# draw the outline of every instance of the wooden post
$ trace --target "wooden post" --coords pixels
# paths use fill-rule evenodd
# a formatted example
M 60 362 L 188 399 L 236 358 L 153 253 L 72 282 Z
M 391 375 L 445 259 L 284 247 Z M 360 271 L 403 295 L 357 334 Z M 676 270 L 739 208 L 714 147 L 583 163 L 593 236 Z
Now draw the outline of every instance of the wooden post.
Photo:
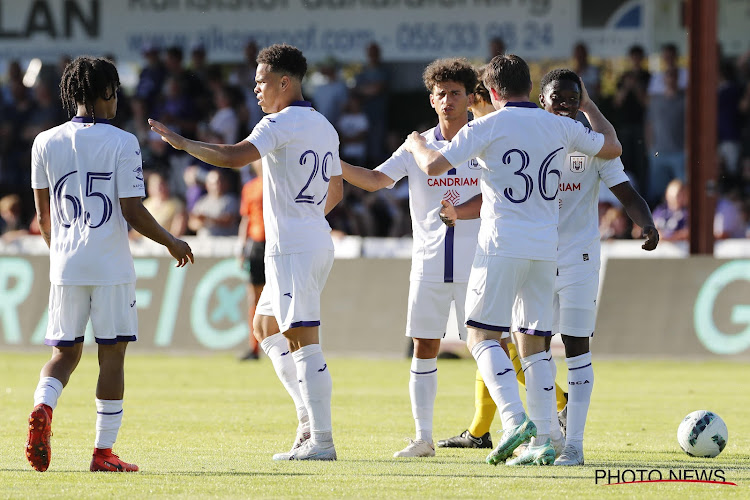
M 687 93 L 687 129 L 686 133 L 687 153 L 686 158 L 690 197 L 689 205 L 690 241 L 690 254 L 712 255 L 714 246 L 713 223 L 717 199 L 717 177 L 718 173 L 717 134 L 718 71 L 719 67 L 717 41 L 717 0 L 687 0 L 687 25 L 689 37 L 689 81 Z

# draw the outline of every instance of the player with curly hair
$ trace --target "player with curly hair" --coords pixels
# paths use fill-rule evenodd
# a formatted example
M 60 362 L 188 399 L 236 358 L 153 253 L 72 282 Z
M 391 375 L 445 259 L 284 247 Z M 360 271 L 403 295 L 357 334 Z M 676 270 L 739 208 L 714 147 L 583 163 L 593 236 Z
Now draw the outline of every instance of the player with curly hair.
M 103 58 L 79 57 L 66 66 L 60 84 L 62 101 L 67 110 L 76 113 L 71 121 L 43 132 L 36 137 L 32 150 L 32 185 L 41 234 L 50 249 L 50 278 L 49 315 L 45 343 L 53 348 L 52 358 L 43 366 L 34 396 L 35 406 L 29 418 L 26 457 L 36 471 L 46 471 L 51 458 L 51 419 L 59 397 L 81 357 L 86 325 L 90 318 L 98 348 L 99 374 L 96 392 L 96 441 L 90 471 L 137 472 L 138 466 L 121 461 L 112 451 L 123 418 L 124 358 L 128 343 L 137 340 L 136 277 L 128 240 L 128 224 L 145 236 L 165 246 L 181 267 L 194 260 L 189 244 L 174 237 L 157 223 L 140 201 L 145 195 L 140 148 L 136 137 L 111 125 L 117 110 L 118 73 L 113 63 Z
M 420 170 L 409 152 L 402 146 L 384 163 L 372 170 L 343 163 L 343 176 L 349 183 L 369 191 L 392 187 L 405 176 L 409 179 L 410 208 L 414 238 L 406 333 L 413 340 L 414 350 L 410 373 L 409 390 L 417 436 L 402 450 L 395 453 L 395 457 L 429 457 L 435 455 L 432 435 L 434 402 L 437 390 L 437 355 L 446 330 L 451 305 L 455 303 L 459 334 L 462 339 L 466 339 L 466 328 L 463 322 L 467 282 L 479 227 L 478 221 L 468 221 L 446 229 L 437 217 L 443 200 L 467 200 L 479 193 L 479 167 L 475 160 L 466 161 L 439 177 L 430 177 Z M 430 147 L 438 149 L 447 144 L 468 121 L 468 108 L 472 103 L 476 80 L 475 70 L 465 58 L 438 59 L 427 66 L 423 74 L 423 81 L 429 93 L 429 100 L 438 117 L 438 125 L 422 134 Z

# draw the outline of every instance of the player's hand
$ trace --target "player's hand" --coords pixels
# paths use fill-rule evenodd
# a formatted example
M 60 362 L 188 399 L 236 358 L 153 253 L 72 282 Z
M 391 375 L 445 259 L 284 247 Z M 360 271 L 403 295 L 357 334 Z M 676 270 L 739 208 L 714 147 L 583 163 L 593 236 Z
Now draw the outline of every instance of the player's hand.
M 659 235 L 658 231 L 653 225 L 648 225 L 643 228 L 642 233 L 642 237 L 646 238 L 645 242 L 642 246 L 643 249 L 649 251 L 653 250 L 657 247 L 659 240 Z
M 426 144 L 426 139 L 422 135 L 415 131 L 414 130 L 407 138 L 404 144 L 405 149 L 411 153 L 413 153 L 415 148 L 420 144 Z
M 158 133 L 161 137 L 163 141 L 169 143 L 173 148 L 183 151 L 186 139 L 182 136 L 172 131 L 159 121 L 149 118 L 148 121 L 152 131 Z
M 194 264 L 194 259 L 191 248 L 186 242 L 176 238 L 174 240 L 168 247 L 170 253 L 177 261 L 176 267 L 184 267 L 189 262 Z
M 581 96 L 579 106 L 580 112 L 586 112 L 591 104 L 592 102 L 582 79 L 581 80 Z
M 455 226 L 455 223 L 457 219 L 457 213 L 454 206 L 450 202 L 446 200 L 441 201 L 442 208 L 439 215 L 441 220 L 446 226 L 451 227 Z

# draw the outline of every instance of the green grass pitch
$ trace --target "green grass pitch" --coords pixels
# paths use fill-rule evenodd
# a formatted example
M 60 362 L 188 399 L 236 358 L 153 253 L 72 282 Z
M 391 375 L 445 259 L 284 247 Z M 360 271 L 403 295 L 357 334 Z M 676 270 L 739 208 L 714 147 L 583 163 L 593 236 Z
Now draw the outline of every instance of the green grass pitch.
M 334 382 L 333 411 L 334 433 L 339 459 L 336 463 L 273 462 L 270 455 L 289 448 L 295 427 L 292 405 L 267 359 L 241 364 L 228 355 L 189 356 L 130 355 L 126 362 L 125 417 L 114 452 L 141 466 L 138 474 L 89 473 L 88 467 L 94 439 L 96 355 L 87 351 L 62 396 L 54 416 L 51 466 L 45 474 L 32 471 L 23 454 L 27 419 L 38 374 L 49 353 L 41 348 L 39 353 L 0 353 L 0 498 L 142 498 L 146 497 L 317 498 L 746 498 L 750 497 L 750 400 L 748 364 L 728 362 L 595 360 L 596 381 L 586 434 L 586 467 L 492 467 L 483 462 L 488 450 L 439 450 L 435 459 L 396 460 L 391 457 L 414 434 L 408 392 L 409 360 L 327 359 Z M 470 360 L 440 360 L 434 429 L 435 439 L 453 436 L 467 427 L 473 414 L 474 363 Z M 687 412 L 708 408 L 724 418 L 730 433 L 727 447 L 717 459 L 693 459 L 681 452 L 676 440 L 676 428 Z M 595 484 L 596 470 L 660 470 L 666 477 L 670 471 L 722 469 L 725 479 L 738 486 L 687 483 Z M 558 381 L 565 381 L 565 364 L 558 360 Z

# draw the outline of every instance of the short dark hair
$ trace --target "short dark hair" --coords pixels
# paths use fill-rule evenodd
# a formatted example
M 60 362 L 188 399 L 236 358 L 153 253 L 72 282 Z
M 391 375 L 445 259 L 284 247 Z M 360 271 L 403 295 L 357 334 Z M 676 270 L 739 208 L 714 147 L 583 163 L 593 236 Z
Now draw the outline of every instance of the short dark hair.
M 61 101 L 65 109 L 73 116 L 76 112 L 78 103 L 85 105 L 87 113 L 94 117 L 94 106 L 98 97 L 108 101 L 114 97 L 120 84 L 118 72 L 114 64 L 106 59 L 87 56 L 80 56 L 65 66 L 60 84 L 60 93 Z
M 307 70 L 307 63 L 306 59 L 300 50 L 293 46 L 286 44 L 275 44 L 261 50 L 258 55 L 256 61 L 259 64 L 267 64 L 273 72 L 284 73 L 296 78 L 301 81 L 305 75 Z
M 467 95 L 473 93 L 476 85 L 476 74 L 474 69 L 467 59 L 463 58 L 446 58 L 436 60 L 429 64 L 425 69 L 423 73 L 423 81 L 428 91 L 432 92 L 436 84 L 448 81 L 464 84 Z
M 474 89 L 473 93 L 483 101 L 486 103 L 491 103 L 491 97 L 489 91 L 483 82 L 484 78 L 484 74 L 486 70 L 486 65 L 476 69 L 477 78 L 477 82 Z
M 550 71 L 542 77 L 540 85 L 540 92 L 544 93 L 547 86 L 551 83 L 557 81 L 570 81 L 577 84 L 581 89 L 581 78 L 573 71 L 566 68 L 559 68 Z
M 629 55 L 631 56 L 635 55 L 639 55 L 643 58 L 645 56 L 645 52 L 644 47 L 638 44 L 634 44 L 636 45 L 631 46 L 629 50 Z
M 521 57 L 511 54 L 502 54 L 494 57 L 486 67 L 484 78 L 484 82 L 487 87 L 495 89 L 503 99 L 509 96 L 529 95 L 532 87 L 529 68 L 527 64 Z

